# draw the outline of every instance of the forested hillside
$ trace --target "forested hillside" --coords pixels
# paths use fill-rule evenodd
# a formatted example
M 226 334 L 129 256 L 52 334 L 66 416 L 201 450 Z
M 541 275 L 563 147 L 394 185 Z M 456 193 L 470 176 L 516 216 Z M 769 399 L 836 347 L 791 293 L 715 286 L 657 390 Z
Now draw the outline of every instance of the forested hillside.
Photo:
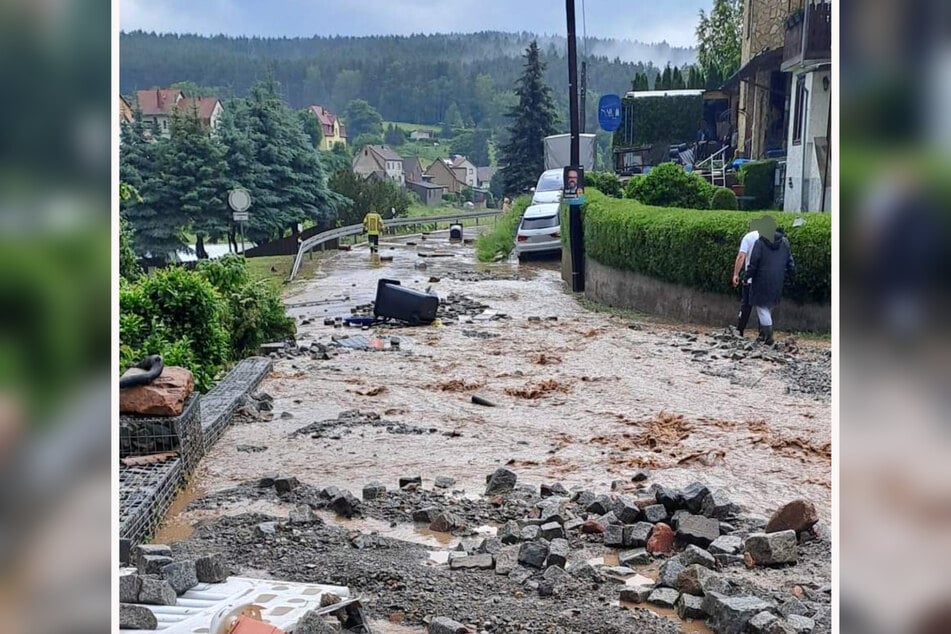
M 567 120 L 567 76 L 564 38 L 520 33 L 485 32 L 481 33 L 363 37 L 259 38 L 213 37 L 132 32 L 120 35 L 120 89 L 123 94 L 184 81 L 215 88 L 220 97 L 245 96 L 251 84 L 270 75 L 280 83 L 284 98 L 296 109 L 316 102 L 341 113 L 352 99 L 365 98 L 386 120 L 439 125 L 454 103 L 467 126 L 497 129 L 505 125 L 504 113 L 515 103 L 512 90 L 524 64 L 521 56 L 530 41 L 537 38 L 546 64 L 545 81 L 552 89 L 564 128 Z M 635 73 L 645 73 L 652 79 L 668 61 L 681 66 L 695 61 L 694 49 L 590 38 L 579 44 L 579 57 L 587 48 L 589 112 L 600 93 L 629 91 Z M 588 114 L 589 130 L 597 125 Z

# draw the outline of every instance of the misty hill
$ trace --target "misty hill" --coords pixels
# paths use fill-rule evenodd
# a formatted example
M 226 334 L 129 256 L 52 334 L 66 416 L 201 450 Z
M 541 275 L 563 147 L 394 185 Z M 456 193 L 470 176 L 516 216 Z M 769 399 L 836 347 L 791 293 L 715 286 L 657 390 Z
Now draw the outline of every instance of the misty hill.
M 547 66 L 546 80 L 554 92 L 560 112 L 567 113 L 567 88 L 566 41 L 564 37 L 500 32 L 398 36 L 286 38 L 256 38 L 145 33 L 140 31 L 120 34 L 120 89 L 123 94 L 184 81 L 215 88 L 221 97 L 244 96 L 252 83 L 270 74 L 281 83 L 286 100 L 296 109 L 316 102 L 340 113 L 351 99 L 364 98 L 388 120 L 438 125 L 451 104 L 455 101 L 466 123 L 495 128 L 504 123 L 504 113 L 512 104 L 511 92 L 522 69 L 521 55 L 531 40 L 537 38 Z M 695 62 L 695 49 L 628 41 L 587 38 L 589 114 L 599 94 L 627 91 L 636 72 L 654 75 L 668 63 L 681 66 Z M 583 43 L 579 37 L 579 64 L 582 59 Z

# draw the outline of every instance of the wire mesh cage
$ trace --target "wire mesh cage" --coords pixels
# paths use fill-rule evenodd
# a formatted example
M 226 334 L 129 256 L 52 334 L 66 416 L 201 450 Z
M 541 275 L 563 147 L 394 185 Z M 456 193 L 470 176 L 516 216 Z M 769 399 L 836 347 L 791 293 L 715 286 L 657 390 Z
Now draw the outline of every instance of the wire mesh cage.
M 152 455 L 167 452 L 174 452 L 182 458 L 182 463 L 186 476 L 193 472 L 205 450 L 202 434 L 200 394 L 194 392 L 186 402 L 182 413 L 178 416 L 157 416 L 149 417 L 125 415 L 120 418 L 120 458 Z
M 147 457 L 150 462 L 130 466 L 120 463 L 119 473 L 120 513 L 120 538 L 129 540 L 132 546 L 142 543 L 151 538 L 164 516 L 185 478 L 182 460 L 170 453 Z

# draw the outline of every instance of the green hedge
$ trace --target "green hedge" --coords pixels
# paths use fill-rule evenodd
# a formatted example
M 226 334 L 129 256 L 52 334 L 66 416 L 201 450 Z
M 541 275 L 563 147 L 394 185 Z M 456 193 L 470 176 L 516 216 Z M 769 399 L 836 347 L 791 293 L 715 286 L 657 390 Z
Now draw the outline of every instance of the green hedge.
M 737 196 L 731 189 L 724 187 L 715 187 L 710 204 L 710 209 L 715 210 L 739 210 Z
M 695 138 L 698 122 L 703 118 L 703 100 L 701 95 L 689 96 L 622 98 L 622 124 L 614 134 L 613 141 L 614 148 L 654 145 L 665 151 L 668 144 L 690 142 Z
M 746 163 L 741 166 L 738 173 L 738 179 L 744 187 L 744 195 L 754 197 L 752 209 L 769 209 L 773 207 L 775 195 L 775 173 L 777 166 L 777 160 L 769 160 Z
M 731 279 L 733 266 L 741 238 L 748 230 L 748 222 L 759 215 L 746 212 L 692 210 L 650 207 L 631 200 L 615 200 L 589 189 L 584 212 L 585 247 L 587 256 L 607 266 L 639 273 L 704 291 L 732 294 Z M 806 224 L 794 229 L 792 223 L 798 214 L 769 212 L 786 231 L 797 266 L 797 275 L 788 278 L 784 295 L 796 301 L 829 302 L 831 298 L 831 214 L 805 213 Z

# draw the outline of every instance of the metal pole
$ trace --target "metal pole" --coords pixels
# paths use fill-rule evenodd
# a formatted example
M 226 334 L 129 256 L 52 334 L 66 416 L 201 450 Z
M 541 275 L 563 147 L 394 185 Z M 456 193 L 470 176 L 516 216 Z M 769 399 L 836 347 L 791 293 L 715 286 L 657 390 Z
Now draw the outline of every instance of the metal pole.
M 578 94 L 577 75 L 577 57 L 575 31 L 575 7 L 574 0 L 566 0 L 567 40 L 569 87 L 570 163 L 574 167 L 580 164 Z M 583 292 L 585 287 L 584 270 L 584 240 L 580 205 L 569 205 L 569 222 L 572 281 L 572 292 Z
M 582 59 L 581 66 L 580 93 L 580 105 L 579 109 L 580 115 L 580 132 L 585 134 L 586 130 L 586 86 L 587 82 L 586 61 Z
M 244 255 L 245 251 L 244 232 L 243 227 L 243 221 L 239 223 L 239 229 L 241 236 L 241 252 L 242 256 Z

